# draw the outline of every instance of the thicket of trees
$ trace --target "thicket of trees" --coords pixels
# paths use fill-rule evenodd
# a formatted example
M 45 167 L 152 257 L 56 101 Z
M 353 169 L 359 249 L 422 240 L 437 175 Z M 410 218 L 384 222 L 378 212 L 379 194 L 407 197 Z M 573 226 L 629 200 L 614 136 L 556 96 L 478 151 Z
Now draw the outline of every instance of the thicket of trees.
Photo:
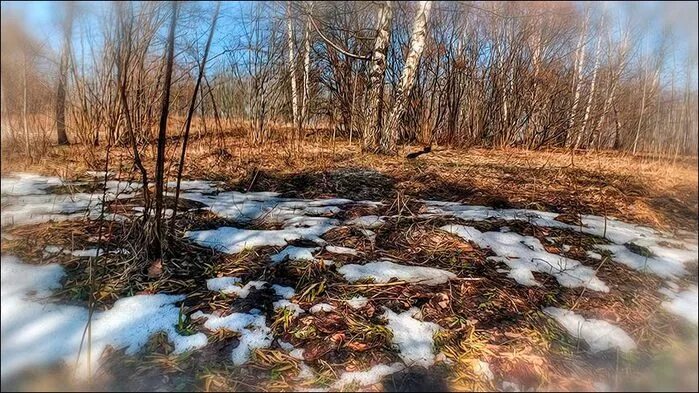
M 191 123 L 197 135 L 245 129 L 251 143 L 263 144 L 276 137 L 296 144 L 319 127 L 332 129 L 334 134 L 360 142 L 365 150 L 393 154 L 402 141 L 461 146 L 514 146 L 532 149 L 555 146 L 573 149 L 609 149 L 670 155 L 697 154 L 697 124 L 696 45 L 633 14 L 599 4 L 524 2 L 341 2 L 274 2 L 242 3 L 179 3 L 178 8 L 167 2 L 107 3 L 97 6 L 68 2 L 52 4 L 57 18 L 53 40 L 38 37 L 15 10 L 2 9 L 2 132 L 4 149 L 36 155 L 54 143 L 121 144 L 132 148 L 136 160 L 165 137 L 189 135 Z M 170 77 L 167 58 L 168 34 L 174 25 L 174 48 Z M 185 148 L 171 158 L 176 164 L 184 161 Z

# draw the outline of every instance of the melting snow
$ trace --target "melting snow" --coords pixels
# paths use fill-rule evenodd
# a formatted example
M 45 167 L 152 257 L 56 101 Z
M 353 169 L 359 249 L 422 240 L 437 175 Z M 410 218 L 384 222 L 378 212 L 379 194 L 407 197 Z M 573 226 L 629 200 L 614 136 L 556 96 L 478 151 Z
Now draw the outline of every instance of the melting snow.
M 266 246 L 284 246 L 291 241 L 303 239 L 322 243 L 322 239 L 318 237 L 334 227 L 327 219 L 325 223 L 309 227 L 291 227 L 278 230 L 261 230 L 241 229 L 233 227 L 222 227 L 215 230 L 193 231 L 186 232 L 185 236 L 202 245 L 207 246 L 226 253 L 233 254 L 249 249 Z
M 14 256 L 2 256 L 0 263 L 2 269 L 1 302 L 0 312 L 2 344 L 1 348 L 2 379 L 27 367 L 48 365 L 62 361 L 75 365 L 84 331 L 88 318 L 87 308 L 52 303 L 44 298 L 60 287 L 60 280 L 65 273 L 59 265 L 52 264 L 43 266 L 25 265 Z M 201 333 L 189 336 L 182 336 L 175 330 L 180 310 L 174 303 L 183 300 L 184 296 L 157 294 L 128 297 L 119 300 L 107 311 L 94 313 L 92 317 L 92 362 L 89 366 L 93 372 L 97 369 L 97 363 L 103 350 L 108 346 L 118 349 L 126 348 L 126 354 L 135 354 L 147 341 L 152 334 L 164 331 L 178 353 L 206 345 L 207 337 Z M 80 377 L 88 376 L 87 346 L 83 346 L 77 372 Z
M 250 291 L 254 288 L 258 290 L 264 287 L 267 283 L 264 281 L 251 281 L 243 286 L 240 286 L 241 280 L 237 277 L 220 277 L 207 280 L 207 289 L 214 291 L 219 291 L 225 294 L 235 294 L 241 298 L 245 298 L 249 295 Z
M 466 220 L 478 221 L 495 219 L 527 221 L 534 225 L 546 227 L 567 229 L 584 233 L 607 239 L 617 245 L 634 244 L 647 248 L 656 256 L 662 266 L 656 269 L 663 274 L 684 274 L 684 269 L 678 269 L 686 263 L 697 261 L 697 253 L 699 249 L 696 240 L 696 234 L 678 232 L 682 237 L 680 244 L 669 234 L 638 225 L 623 222 L 611 217 L 603 217 L 591 215 L 582 215 L 581 220 L 582 225 L 572 225 L 556 220 L 559 214 L 526 209 L 497 209 L 481 206 L 470 206 L 452 202 L 424 201 L 427 206 L 428 215 L 451 215 Z M 636 264 L 637 261 L 631 261 L 629 255 L 623 255 L 617 262 Z M 673 247 L 666 247 L 661 244 L 673 244 Z
M 231 351 L 231 361 L 236 365 L 242 365 L 248 361 L 252 352 L 257 349 L 270 347 L 273 339 L 271 329 L 266 326 L 266 319 L 264 315 L 245 313 L 235 313 L 222 317 L 206 314 L 200 315 L 208 319 L 204 325 L 208 330 L 215 331 L 221 329 L 239 333 L 239 345 Z
M 380 382 L 384 377 L 400 371 L 406 367 L 402 364 L 397 362 L 390 365 L 380 364 L 374 366 L 368 370 L 362 371 L 344 372 L 336 382 L 331 386 L 331 390 L 336 391 L 341 389 L 348 384 L 355 383 L 363 387 L 373 385 Z
M 662 278 L 674 278 L 686 274 L 684 263 L 690 260 L 683 257 L 679 254 L 667 253 L 665 258 L 660 258 L 652 256 L 643 256 L 632 252 L 629 248 L 624 245 L 596 245 L 597 249 L 610 251 L 613 255 L 612 259 L 616 262 L 621 263 L 635 270 L 647 272 L 654 274 Z
M 490 368 L 490 364 L 486 362 L 479 360 L 473 361 L 473 369 L 475 374 L 479 376 L 483 377 L 488 380 L 494 380 L 494 375 Z
M 354 296 L 354 297 L 348 300 L 346 300 L 346 302 L 351 308 L 355 309 L 359 309 L 363 307 L 367 304 L 368 300 L 366 297 L 362 296 Z
M 319 250 L 321 248 L 309 248 L 292 246 L 288 246 L 278 253 L 273 255 L 270 259 L 276 264 L 288 260 L 295 261 L 314 260 L 313 253 Z
M 487 232 L 483 233 L 472 227 L 457 225 L 448 225 L 440 228 L 445 231 L 456 235 L 466 240 L 472 241 L 482 248 L 489 248 L 498 255 L 488 259 L 503 262 L 511 268 L 508 275 L 524 286 L 540 285 L 531 272 L 538 272 L 550 274 L 556 278 L 560 285 L 573 288 L 578 287 L 585 287 L 592 290 L 608 292 L 609 288 L 600 280 L 596 277 L 595 272 L 592 268 L 582 265 L 579 261 L 547 252 L 537 238 L 530 236 L 523 236 L 513 232 Z
M 338 254 L 357 255 L 358 253 L 357 249 L 338 246 L 327 245 L 325 248 L 328 252 Z
M 293 287 L 282 286 L 275 284 L 271 286 L 276 295 L 284 299 L 290 299 L 295 295 L 295 291 Z
M 350 220 L 345 222 L 346 225 L 351 225 L 367 229 L 372 229 L 377 228 L 385 224 L 385 220 L 382 217 L 374 215 L 369 215 L 367 216 L 361 216 Z
M 660 290 L 664 294 L 670 299 L 662 303 L 662 306 L 669 311 L 684 318 L 688 321 L 696 325 L 699 323 L 699 291 L 696 285 L 692 285 L 687 290 L 680 292 L 676 290 L 668 289 Z
M 292 312 L 294 317 L 295 317 L 305 312 L 298 304 L 293 303 L 285 299 L 274 301 L 273 306 L 275 310 L 280 310 L 284 309 L 288 310 Z
M 365 264 L 366 265 L 347 264 L 338 269 L 338 272 L 342 274 L 348 282 L 353 282 L 364 279 L 372 279 L 378 283 L 385 283 L 394 278 L 408 282 L 425 284 L 426 285 L 435 285 L 445 283 L 449 280 L 456 278 L 455 274 L 444 270 L 428 267 L 401 265 L 386 261 L 379 261 Z
M 399 349 L 399 355 L 406 365 L 411 366 L 415 365 L 424 367 L 428 367 L 434 364 L 435 360 L 433 336 L 440 330 L 440 326 L 434 323 L 421 321 L 415 318 L 420 316 L 420 310 L 414 307 L 406 311 L 398 314 L 384 307 L 385 312 L 384 316 L 388 321 L 387 327 L 393 332 L 393 342 Z
M 52 186 L 85 184 L 65 182 L 58 178 L 29 174 L 19 174 L 14 177 L 2 179 L 3 210 L 0 216 L 1 226 L 24 225 L 41 223 L 51 221 L 61 221 L 88 217 L 92 219 L 98 218 L 101 213 L 102 189 L 94 193 L 47 194 L 47 189 Z M 114 181 L 109 181 L 105 184 L 106 190 L 105 199 L 109 201 L 118 198 L 132 197 L 141 186 L 134 183 Z M 122 220 L 122 216 L 115 214 L 107 214 L 105 219 Z
M 543 311 L 554 319 L 574 337 L 584 340 L 588 345 L 592 353 L 603 351 L 612 348 L 617 348 L 623 352 L 628 352 L 636 348 L 634 340 L 625 332 L 620 328 L 605 321 L 593 319 L 587 319 L 571 311 L 559 308 L 551 307 L 547 307 Z
M 313 314 L 321 312 L 330 312 L 335 310 L 335 307 L 329 304 L 325 303 L 320 303 L 313 306 L 309 309 L 309 312 Z

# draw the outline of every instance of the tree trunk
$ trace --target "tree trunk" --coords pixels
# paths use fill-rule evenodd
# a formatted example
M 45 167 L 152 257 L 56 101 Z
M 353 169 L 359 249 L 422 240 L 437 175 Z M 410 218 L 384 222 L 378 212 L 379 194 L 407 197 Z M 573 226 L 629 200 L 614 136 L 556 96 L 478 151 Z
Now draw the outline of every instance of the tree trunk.
M 74 4 L 71 2 L 66 2 L 66 12 L 64 28 L 64 40 L 59 67 L 58 83 L 56 95 L 55 116 L 57 135 L 57 141 L 59 145 L 67 145 L 69 142 L 66 132 L 65 121 L 65 108 L 66 94 L 67 74 L 70 58 Z
M 300 136 L 300 127 L 298 109 L 298 96 L 296 76 L 296 62 L 294 48 L 294 37 L 293 22 L 291 10 L 291 1 L 287 1 L 287 23 L 288 37 L 287 42 L 288 46 L 291 88 L 292 121 L 292 124 L 295 132 Z
M 588 99 L 586 105 L 584 117 L 582 123 L 580 132 L 575 143 L 574 149 L 577 149 L 580 144 L 581 140 L 585 136 L 584 134 L 586 130 L 593 102 L 594 96 L 600 57 L 601 43 L 601 34 L 597 41 L 595 56 L 595 60 L 593 68 L 592 79 L 590 87 L 590 91 L 588 95 Z
M 381 124 L 380 120 L 383 102 L 383 86 L 384 76 L 387 64 L 386 59 L 386 54 L 390 39 L 390 35 L 393 12 L 391 1 L 384 1 L 379 11 L 378 20 L 377 34 L 371 58 L 371 62 L 369 76 L 369 85 L 366 100 L 366 109 L 365 113 L 366 117 L 363 127 L 363 150 L 368 151 L 377 151 L 379 135 Z
M 385 123 L 381 129 L 379 152 L 383 154 L 397 154 L 398 127 L 401 117 L 405 113 L 410 92 L 415 80 L 417 69 L 422 53 L 424 49 L 427 32 L 427 24 L 432 4 L 432 1 L 420 1 L 414 22 L 410 42 L 410 48 L 401 77 L 393 107 Z
M 163 258 L 164 240 L 164 233 L 162 225 L 163 203 L 165 149 L 167 125 L 168 121 L 172 71 L 173 67 L 175 31 L 178 12 L 178 1 L 172 1 L 172 13 L 167 44 L 167 51 L 163 89 L 163 94 L 159 125 L 157 148 L 155 183 L 156 188 L 155 205 L 156 230 L 157 234 L 155 247 L 155 251 L 159 257 Z
M 574 129 L 577 113 L 577 109 L 579 102 L 582 84 L 583 74 L 582 69 L 584 65 L 585 51 L 584 39 L 586 34 L 588 15 L 584 21 L 576 52 L 576 58 L 574 78 L 574 82 L 575 86 L 573 103 L 570 112 L 569 117 L 568 130 L 565 137 L 570 136 Z

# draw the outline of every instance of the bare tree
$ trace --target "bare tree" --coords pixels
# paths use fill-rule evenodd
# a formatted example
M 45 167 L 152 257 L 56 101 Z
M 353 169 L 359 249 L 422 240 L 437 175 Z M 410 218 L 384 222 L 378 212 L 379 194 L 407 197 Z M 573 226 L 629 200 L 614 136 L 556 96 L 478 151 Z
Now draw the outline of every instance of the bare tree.
M 59 145 L 67 145 L 69 142 L 66 132 L 66 119 L 65 117 L 67 72 L 68 72 L 71 50 L 72 33 L 74 14 L 74 10 L 75 4 L 71 1 L 67 1 L 64 6 L 65 12 L 65 17 L 63 21 L 63 43 L 59 65 L 59 71 L 56 95 L 56 106 L 55 112 L 57 136 L 57 141 Z

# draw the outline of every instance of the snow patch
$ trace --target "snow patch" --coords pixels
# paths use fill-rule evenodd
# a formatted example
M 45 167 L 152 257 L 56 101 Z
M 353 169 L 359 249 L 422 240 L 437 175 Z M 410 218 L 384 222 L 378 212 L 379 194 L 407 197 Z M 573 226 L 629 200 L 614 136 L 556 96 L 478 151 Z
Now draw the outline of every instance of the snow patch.
M 429 285 L 436 285 L 445 283 L 451 279 L 457 278 L 455 274 L 444 270 L 434 268 L 426 267 L 402 265 L 387 261 L 379 261 L 365 264 L 366 265 L 347 264 L 338 269 L 338 272 L 343 275 L 347 281 L 352 282 L 364 279 L 372 279 L 378 283 L 385 283 L 394 278 L 408 282 Z
M 314 260 L 313 252 L 317 251 L 321 248 L 311 248 L 291 246 L 288 246 L 276 254 L 272 255 L 270 259 L 276 264 L 282 262 L 286 260 L 297 261 L 303 261 Z
M 331 390 L 336 391 L 340 390 L 347 385 L 352 383 L 357 384 L 361 387 L 373 385 L 380 382 L 385 377 L 400 371 L 406 367 L 402 364 L 397 362 L 390 365 L 380 364 L 376 365 L 365 371 L 344 372 L 336 382 L 331 385 Z
M 494 257 L 489 257 L 489 260 L 503 262 L 511 269 L 508 275 L 520 284 L 529 286 L 540 285 L 531 272 L 540 272 L 554 276 L 561 286 L 573 288 L 582 287 L 607 293 L 609 289 L 606 284 L 596 277 L 594 269 L 581 264 L 579 261 L 547 252 L 537 238 L 530 236 L 523 236 L 513 232 L 481 232 L 472 227 L 459 225 L 447 225 L 440 228 L 445 231 L 456 235 L 466 240 L 471 241 L 482 248 L 489 248 L 498 255 Z
M 252 352 L 257 349 L 270 347 L 273 339 L 271 329 L 266 326 L 266 319 L 264 315 L 245 313 L 235 313 L 222 317 L 206 314 L 202 315 L 208 319 L 204 325 L 209 330 L 214 331 L 222 329 L 238 333 L 240 335 L 239 340 L 239 345 L 231 351 L 231 361 L 236 365 L 242 365 L 248 361 Z
M 354 309 L 358 309 L 362 308 L 368 303 L 368 299 L 366 297 L 362 296 L 354 296 L 354 297 L 348 300 L 346 300 L 346 302 L 350 307 Z
M 217 277 L 219 278 L 207 279 L 207 287 L 209 290 L 221 292 L 225 294 L 234 294 L 241 298 L 245 298 L 249 295 L 250 291 L 254 288 L 258 290 L 262 289 L 267 283 L 264 281 L 251 281 L 243 286 L 240 286 L 241 280 L 237 277 Z
M 291 287 L 283 286 L 277 285 L 279 284 L 275 284 L 271 286 L 277 296 L 280 297 L 284 299 L 291 299 L 295 294 L 295 289 Z
M 340 254 L 353 255 L 357 255 L 358 251 L 357 250 L 353 248 L 349 248 L 345 247 L 329 245 L 325 247 L 325 250 L 331 253 Z
M 350 225 L 366 229 L 374 229 L 379 227 L 385 224 L 385 220 L 382 217 L 374 215 L 368 215 L 366 216 L 361 216 L 350 220 L 345 222 L 345 225 Z
M 26 265 L 14 256 L 2 256 L 0 261 L 2 281 L 0 303 L 2 345 L 0 349 L 3 379 L 29 367 L 45 366 L 62 362 L 73 366 L 78 358 L 76 374 L 80 379 L 97 370 L 100 356 L 107 347 L 126 350 L 126 354 L 132 355 L 145 345 L 150 336 L 158 332 L 164 332 L 173 344 L 176 354 L 206 345 L 207 337 L 201 333 L 189 336 L 180 335 L 176 330 L 180 309 L 173 304 L 182 300 L 184 296 L 158 294 L 154 295 L 139 295 L 120 299 L 107 311 L 95 312 L 92 317 L 91 363 L 87 363 L 87 345 L 79 352 L 84 330 L 88 320 L 87 308 L 52 303 L 46 298 L 52 291 L 61 287 L 60 280 L 64 275 L 63 267 L 53 264 L 41 266 Z
M 623 352 L 628 352 L 636 348 L 634 340 L 624 331 L 620 328 L 605 321 L 593 319 L 587 319 L 569 310 L 552 307 L 547 307 L 543 311 L 555 320 L 568 331 L 571 336 L 584 340 L 588 345 L 592 353 L 595 353 L 613 348 L 617 348 Z
M 309 309 L 309 312 L 313 314 L 321 312 L 330 312 L 335 310 L 335 307 L 329 304 L 325 303 L 320 303 L 313 306 Z
M 669 300 L 662 303 L 663 307 L 670 312 L 682 317 L 696 326 L 699 322 L 699 291 L 696 285 L 692 285 L 684 291 L 678 292 L 677 289 L 667 289 L 661 292 L 667 296 Z
M 415 318 L 420 314 L 420 310 L 414 307 L 406 311 L 398 314 L 384 307 L 384 316 L 388 321 L 387 327 L 393 332 L 393 343 L 398 347 L 400 357 L 406 365 L 411 366 L 415 365 L 424 367 L 428 367 L 434 364 L 435 360 L 433 336 L 440 330 L 440 326 L 434 323 L 421 321 Z

